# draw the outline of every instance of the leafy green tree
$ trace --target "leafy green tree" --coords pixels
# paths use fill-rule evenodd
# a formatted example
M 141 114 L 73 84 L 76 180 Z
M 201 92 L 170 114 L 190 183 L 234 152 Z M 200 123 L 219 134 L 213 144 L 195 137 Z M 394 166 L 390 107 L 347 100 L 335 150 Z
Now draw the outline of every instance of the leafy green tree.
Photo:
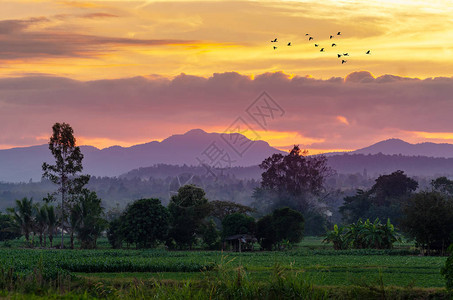
M 256 224 L 256 236 L 262 248 L 266 250 L 272 250 L 273 245 L 276 244 L 277 240 L 276 233 L 275 229 L 273 225 L 273 216 L 270 214 L 259 219 Z
M 418 186 L 418 184 L 414 179 L 409 178 L 403 171 L 399 170 L 390 174 L 379 176 L 370 190 L 366 191 L 358 189 L 356 195 L 344 198 L 344 203 L 339 210 L 342 214 L 344 223 L 353 223 L 364 218 L 374 219 L 378 218 L 383 219 L 391 218 L 398 226 L 402 213 L 402 209 Z
M 221 221 L 227 216 L 232 214 L 235 213 L 245 214 L 250 213 L 255 211 L 256 210 L 251 207 L 247 206 L 237 203 L 229 201 L 224 201 L 217 200 L 213 201 L 209 202 L 210 215 L 217 218 Z
M 281 242 L 286 241 L 292 244 L 300 242 L 303 238 L 304 226 L 304 218 L 301 213 L 288 207 L 286 207 L 279 209 L 275 209 L 272 214 L 266 215 L 257 222 L 257 237 L 260 243 L 261 247 L 267 250 L 272 250 L 273 246 L 278 246 L 278 249 Z
M 449 196 L 453 196 L 453 181 L 448 179 L 447 177 L 443 176 L 444 177 L 435 178 L 437 179 L 431 181 L 431 183 L 433 190 L 445 194 Z
M 272 215 L 273 221 L 273 225 L 275 230 L 277 243 L 286 240 L 292 243 L 297 243 L 301 241 L 303 237 L 304 229 L 304 219 L 303 215 L 299 212 L 290 208 L 287 207 L 283 208 L 274 210 Z
M 203 189 L 193 185 L 186 185 L 179 188 L 177 195 L 172 196 L 168 208 L 171 215 L 171 220 L 170 238 L 174 240 L 178 247 L 182 248 L 188 246 L 190 249 L 196 240 L 196 236 L 200 231 L 204 218 L 208 216 L 209 212 L 209 205 Z
M 14 230 L 13 219 L 10 215 L 0 213 L 0 241 L 6 241 L 15 239 L 20 237 L 22 235 L 21 234 Z
M 222 237 L 225 238 L 235 235 L 240 234 L 245 234 L 254 235 L 256 228 L 255 221 L 253 217 L 238 213 L 234 213 L 226 216 L 222 222 Z
M 203 235 L 202 233 L 203 238 L 203 242 L 206 244 L 207 248 L 212 250 L 217 248 L 218 249 L 220 245 L 219 244 L 219 233 L 216 227 L 216 225 L 212 219 L 210 219 L 208 223 L 204 226 Z
M 33 217 L 33 199 L 24 198 L 21 200 L 16 200 L 16 208 L 10 208 L 9 211 L 12 215 L 13 221 L 13 227 L 16 231 L 25 236 L 27 244 L 31 243 L 30 242 L 30 235 L 33 231 L 34 222 Z
M 127 207 L 124 213 L 124 217 L 120 219 L 123 222 L 122 227 L 122 232 L 124 233 L 126 241 L 130 243 L 135 243 L 137 248 L 151 248 L 159 241 L 165 241 L 168 232 L 169 226 L 170 215 L 167 209 L 161 203 L 159 199 L 141 199 L 134 202 Z
M 117 249 L 121 248 L 124 240 L 125 240 L 125 234 L 126 234 L 124 229 L 123 226 L 125 224 L 124 219 L 124 215 L 116 218 L 110 221 L 109 224 L 107 232 L 107 237 L 109 242 L 112 247 L 112 248 Z
M 107 222 L 102 218 L 103 214 L 103 208 L 101 205 L 101 199 L 97 197 L 97 193 L 87 190 L 89 189 L 84 189 L 78 198 L 77 202 L 72 209 L 77 216 L 78 221 L 76 222 L 75 231 L 77 235 L 77 239 L 80 241 L 82 249 L 92 249 L 96 248 L 96 242 L 101 233 L 107 227 Z
M 274 196 L 274 206 L 278 207 L 287 206 L 293 207 L 304 213 L 309 207 L 309 198 L 314 195 L 317 196 L 323 191 L 325 178 L 333 173 L 333 170 L 327 166 L 327 160 L 325 156 L 306 157 L 307 151 L 302 152 L 299 147 L 295 145 L 288 155 L 275 154 L 263 161 L 259 166 L 263 170 L 261 182 L 261 188 L 266 194 Z M 254 198 L 258 200 L 260 193 L 259 188 L 254 194 Z
M 450 243 L 452 242 L 451 237 L 453 230 L 453 199 L 441 193 L 435 191 L 429 192 L 424 192 L 416 193 L 410 200 L 403 210 L 404 214 L 402 224 L 403 228 L 410 236 L 414 238 L 420 247 L 429 254 L 435 252 L 443 254 Z
M 73 130 L 69 124 L 63 123 L 55 123 L 52 128 L 53 133 L 49 141 L 49 148 L 55 159 L 55 164 L 53 165 L 44 162 L 42 166 L 43 174 L 43 178 L 48 179 L 55 184 L 59 185 L 58 192 L 61 196 L 61 211 L 62 211 L 60 223 L 62 227 L 64 227 L 67 209 L 68 210 L 65 203 L 82 190 L 83 186 L 89 181 L 89 176 L 85 175 L 77 176 L 83 169 L 82 163 L 83 157 L 79 147 L 76 146 L 76 140 L 73 134 Z M 61 238 L 61 250 L 64 246 L 64 232 L 62 229 Z M 54 199 L 53 195 L 49 195 L 49 199 Z

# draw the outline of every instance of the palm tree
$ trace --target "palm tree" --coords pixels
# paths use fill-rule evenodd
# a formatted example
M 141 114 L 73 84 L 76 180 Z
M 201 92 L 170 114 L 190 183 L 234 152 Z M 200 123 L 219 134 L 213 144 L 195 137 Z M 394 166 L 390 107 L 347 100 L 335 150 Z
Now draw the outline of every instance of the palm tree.
M 33 222 L 34 224 L 33 215 L 33 202 L 32 198 L 29 199 L 25 197 L 21 200 L 16 200 L 16 207 L 8 209 L 12 216 L 13 220 L 13 224 L 16 230 L 25 236 L 28 245 L 29 241 L 30 235 L 33 231 Z
M 54 206 L 50 206 L 46 205 L 47 215 L 47 230 L 50 243 L 50 247 L 54 246 L 53 245 L 53 238 L 55 234 L 56 229 L 58 225 L 57 217 L 55 211 Z
M 34 207 L 35 213 L 35 221 L 34 223 L 35 231 L 39 236 L 40 246 L 43 247 L 43 236 L 44 238 L 44 248 L 46 245 L 46 235 L 48 224 L 48 219 L 47 206 L 45 203 L 44 205 L 40 207 L 37 203 Z

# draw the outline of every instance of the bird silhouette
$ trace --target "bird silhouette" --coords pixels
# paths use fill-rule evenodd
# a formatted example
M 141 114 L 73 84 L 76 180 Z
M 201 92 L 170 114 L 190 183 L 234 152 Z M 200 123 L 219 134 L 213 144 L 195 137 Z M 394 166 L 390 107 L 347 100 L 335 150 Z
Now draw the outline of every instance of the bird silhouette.
M 369 50 L 365 53 L 367 54 L 371 54 L 371 50 Z
M 346 60 L 342 60 L 342 64 L 346 63 L 347 61 Z
M 273 39 L 275 40 L 271 40 L 271 42 L 277 42 L 277 38 Z
M 341 32 L 338 32 L 337 35 L 341 35 Z
M 291 46 L 291 42 L 290 41 L 287 45 L 287 46 Z
M 273 49 L 276 50 L 278 48 L 275 46 L 273 46 Z
M 342 55 L 341 54 L 337 54 L 337 55 L 339 59 Z
M 349 54 L 347 53 L 343 53 L 343 56 L 349 56 Z
M 310 36 L 309 39 L 309 41 L 314 39 L 313 38 L 313 37 Z
M 324 52 L 324 48 L 321 48 L 320 52 Z
M 318 44 L 314 44 L 315 47 L 318 47 L 320 45 Z
M 332 47 L 337 46 L 334 42 L 332 45 Z
M 332 35 L 330 35 L 330 39 L 331 39 L 335 36 Z
M 307 33 L 306 32 L 305 36 L 309 36 L 311 34 Z

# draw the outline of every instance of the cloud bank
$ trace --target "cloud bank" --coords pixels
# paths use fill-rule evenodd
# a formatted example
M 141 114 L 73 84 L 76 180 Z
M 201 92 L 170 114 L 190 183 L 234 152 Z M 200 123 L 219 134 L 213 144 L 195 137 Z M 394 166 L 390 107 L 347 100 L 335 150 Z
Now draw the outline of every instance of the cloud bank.
M 367 71 L 353 72 L 344 78 L 335 77 L 325 80 L 297 76 L 293 77 L 283 73 L 266 73 L 251 77 L 232 72 L 216 73 L 209 77 L 204 77 L 181 74 L 172 79 L 165 78 L 158 75 L 111 80 L 79 81 L 60 77 L 44 76 L 34 76 L 0 79 L 0 148 L 46 143 L 54 122 L 66 122 L 72 125 L 81 142 L 96 144 L 101 147 L 113 144 L 126 145 L 160 139 L 195 128 L 220 132 L 227 128 L 236 118 L 241 117 L 265 139 L 272 140 L 273 146 L 288 147 L 296 142 L 309 149 L 356 149 L 386 138 L 398 137 L 413 142 L 425 140 L 453 142 L 451 115 L 453 108 L 453 78 L 440 77 L 421 80 L 390 75 L 375 77 Z M 265 90 L 285 111 L 284 116 L 270 120 L 267 132 L 260 128 L 244 111 Z M 279 140 L 278 133 L 285 138 Z

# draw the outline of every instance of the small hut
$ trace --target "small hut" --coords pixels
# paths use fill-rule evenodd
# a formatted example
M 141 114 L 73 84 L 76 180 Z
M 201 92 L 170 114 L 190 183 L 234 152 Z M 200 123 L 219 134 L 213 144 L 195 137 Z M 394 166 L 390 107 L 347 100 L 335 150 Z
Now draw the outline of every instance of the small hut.
M 224 250 L 226 245 L 228 245 L 228 248 L 233 251 L 237 252 L 248 251 L 252 251 L 253 249 L 253 244 L 257 242 L 257 240 L 254 236 L 246 234 L 240 234 L 236 235 L 230 236 L 224 239 Z

